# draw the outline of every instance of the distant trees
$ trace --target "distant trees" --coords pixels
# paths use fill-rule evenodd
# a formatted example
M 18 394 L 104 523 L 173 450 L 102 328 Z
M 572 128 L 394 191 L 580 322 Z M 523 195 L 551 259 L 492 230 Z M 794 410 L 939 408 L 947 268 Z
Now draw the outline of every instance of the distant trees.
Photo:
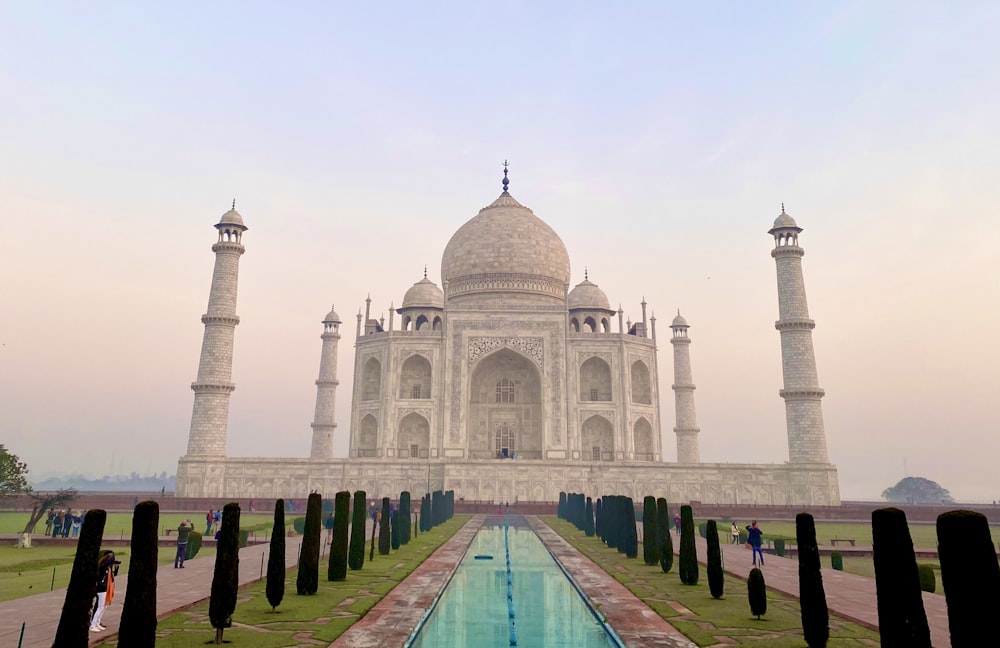
M 30 491 L 27 479 L 28 469 L 26 464 L 20 461 L 18 456 L 8 451 L 4 445 L 0 443 L 0 498 Z
M 921 477 L 905 477 L 895 485 L 883 491 L 882 497 L 888 501 L 906 503 L 926 503 L 937 504 L 954 502 L 949 492 L 934 481 Z

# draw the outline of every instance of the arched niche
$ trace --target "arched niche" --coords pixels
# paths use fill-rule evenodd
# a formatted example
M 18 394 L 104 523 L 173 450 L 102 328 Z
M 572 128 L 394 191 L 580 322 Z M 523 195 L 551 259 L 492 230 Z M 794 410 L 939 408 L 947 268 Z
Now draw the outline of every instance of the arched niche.
M 428 458 L 430 444 L 429 423 L 424 417 L 416 413 L 410 413 L 399 421 L 397 437 L 398 441 L 397 454 L 400 458 Z
M 612 387 L 611 368 L 603 359 L 593 356 L 580 365 L 580 401 L 612 401 Z
M 643 361 L 639 360 L 632 364 L 631 373 L 632 402 L 639 404 L 652 404 L 651 391 L 651 383 L 649 369 Z
M 423 329 L 428 326 L 428 318 L 423 313 L 417 317 L 415 325 L 415 330 L 419 331 Z
M 599 415 L 594 415 L 584 421 L 581 430 L 581 447 L 583 457 L 588 460 L 600 460 L 609 461 L 614 458 L 614 438 L 613 427 L 610 421 Z
M 644 461 L 652 461 L 654 457 L 655 449 L 652 426 L 645 417 L 640 417 L 635 423 L 633 427 L 633 443 L 635 460 Z
M 361 400 L 364 401 L 378 400 L 380 398 L 381 378 L 381 363 L 375 358 L 370 358 L 364 364 L 362 373 Z
M 377 421 L 373 415 L 367 414 L 361 420 L 358 438 L 357 456 L 362 457 L 373 457 L 377 455 L 378 431 L 378 425 Z
M 543 413 L 540 372 L 530 359 L 508 348 L 502 348 L 480 359 L 472 370 L 469 385 L 468 432 L 470 458 L 497 458 L 497 425 L 506 425 L 508 438 L 513 438 L 513 452 L 520 458 L 542 459 L 543 450 Z
M 430 362 L 424 357 L 415 353 L 405 360 L 400 371 L 400 388 L 399 399 L 430 399 L 432 387 L 432 370 Z

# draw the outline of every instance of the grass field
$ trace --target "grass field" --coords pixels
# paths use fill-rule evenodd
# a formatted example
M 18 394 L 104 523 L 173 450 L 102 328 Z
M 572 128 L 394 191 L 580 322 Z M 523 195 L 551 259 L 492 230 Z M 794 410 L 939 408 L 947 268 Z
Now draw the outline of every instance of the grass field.
M 165 513 L 160 516 L 161 535 L 167 529 L 176 529 L 183 520 L 191 519 L 195 529 L 200 532 L 205 531 L 205 512 L 192 512 L 188 513 Z M 132 513 L 109 513 L 105 527 L 105 537 L 128 539 L 131 535 Z M 28 512 L 2 511 L 0 515 L 0 534 L 16 534 L 22 531 L 30 516 Z M 254 512 L 253 514 L 241 511 L 241 528 L 259 527 L 269 531 L 273 522 L 273 512 Z M 44 517 L 35 528 L 35 535 L 44 535 L 45 524 Z M 296 516 L 287 514 L 288 528 L 291 528 L 291 519 Z
M 239 592 L 237 607 L 232 619 L 233 627 L 225 630 L 224 643 L 245 648 L 261 648 L 328 645 L 364 615 L 432 553 L 468 521 L 470 516 L 456 516 L 452 519 L 429 532 L 420 534 L 398 550 L 370 561 L 366 553 L 363 569 L 348 572 L 347 581 L 327 582 L 325 571 L 321 566 L 318 592 L 311 596 L 299 596 L 295 590 L 297 570 L 287 572 L 284 600 L 273 612 L 265 596 L 265 583 L 261 582 Z M 156 648 L 184 648 L 211 643 L 216 633 L 208 621 L 208 604 L 203 604 L 161 620 L 157 626 Z M 117 642 L 107 642 L 101 646 L 113 646 Z
M 596 537 L 586 537 L 568 522 L 547 516 L 544 521 L 568 541 L 699 646 L 732 645 L 766 646 L 770 648 L 802 648 L 805 644 L 801 630 L 801 619 L 798 601 L 769 590 L 767 612 L 760 621 L 750 615 L 745 582 L 726 575 L 726 593 L 722 599 L 711 598 L 704 571 L 698 585 L 688 586 L 680 584 L 676 559 L 672 571 L 664 575 L 659 566 L 646 566 L 641 559 L 629 559 L 614 549 L 609 549 Z M 879 634 L 851 622 L 831 616 L 829 648 L 879 647 Z

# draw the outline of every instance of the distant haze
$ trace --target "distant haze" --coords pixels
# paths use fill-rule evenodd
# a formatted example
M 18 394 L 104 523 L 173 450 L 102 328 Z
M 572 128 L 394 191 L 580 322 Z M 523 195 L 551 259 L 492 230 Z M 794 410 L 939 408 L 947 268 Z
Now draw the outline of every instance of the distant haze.
M 234 197 L 248 227 L 241 267 L 228 453 L 235 456 L 308 456 L 323 316 L 334 303 L 343 320 L 339 367 L 337 455 L 347 455 L 355 315 L 369 292 L 378 317 L 424 274 L 440 284 L 440 256 L 452 232 L 500 194 L 501 161 L 510 159 L 511 194 L 559 232 L 570 254 L 574 285 L 588 275 L 636 321 L 643 296 L 657 317 L 664 449 L 667 460 L 675 458 L 669 322 L 679 307 L 688 321 L 703 461 L 778 462 L 787 460 L 772 239 L 767 233 L 782 204 L 805 230 L 800 237 L 831 459 L 838 466 L 844 498 L 875 498 L 907 473 L 936 480 L 959 500 L 1000 499 L 998 418 L 1000 182 L 1000 3 L 641 4 L 504 2 L 478 5 L 213 3 L 194 5 L 8 3 L 0 11 L 0 196 L 0 440 L 39 474 L 173 473 L 186 446 L 217 222 Z

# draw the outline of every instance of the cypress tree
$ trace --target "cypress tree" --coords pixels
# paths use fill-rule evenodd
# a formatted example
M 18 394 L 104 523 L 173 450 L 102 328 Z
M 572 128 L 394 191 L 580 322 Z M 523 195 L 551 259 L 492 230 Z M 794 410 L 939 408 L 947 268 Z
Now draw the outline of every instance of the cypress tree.
M 350 541 L 348 557 L 348 564 L 351 570 L 359 570 L 363 567 L 365 547 L 365 526 L 367 517 L 365 505 L 367 496 L 365 491 L 355 491 L 354 496 L 354 501 L 350 534 Z
M 658 529 L 656 513 L 656 499 L 652 496 L 645 496 L 644 500 L 642 525 L 643 529 L 643 557 L 645 565 L 656 565 L 659 561 L 660 544 L 658 538 Z
M 333 534 L 328 562 L 328 572 L 327 576 L 329 581 L 341 581 L 346 580 L 348 555 L 348 532 L 350 524 L 350 508 L 351 496 L 348 491 L 336 492 L 334 503 L 334 523 Z
M 388 497 L 382 498 L 382 505 L 381 516 L 379 522 L 378 549 L 379 555 L 388 555 L 390 550 L 390 501 Z
M 587 537 L 591 537 L 595 534 L 593 510 L 593 504 L 591 496 L 586 498 L 585 515 L 585 526 L 584 530 Z
M 119 645 L 142 648 L 151 648 L 155 647 L 157 622 L 156 611 L 156 582 L 158 561 L 159 535 L 159 509 L 156 501 L 143 501 L 135 507 L 133 515 L 129 572 L 130 576 L 122 611 L 119 635 Z
M 672 567 L 674 557 L 668 506 L 665 498 L 657 498 L 657 516 L 658 538 L 660 544 L 660 565 L 663 572 L 668 573 Z
M 215 644 L 222 644 L 224 629 L 230 627 L 237 602 L 239 558 L 239 538 L 240 508 L 237 503 L 232 502 L 224 506 L 216 556 L 209 608 L 209 618 L 212 626 L 216 629 Z
M 627 542 L 625 553 L 627 558 L 636 558 L 638 554 L 638 539 L 635 515 L 635 507 L 632 498 L 628 497 L 625 501 L 626 505 L 625 514 L 626 527 L 625 529 Z
M 684 504 L 681 508 L 681 516 L 682 520 L 681 531 L 679 565 L 679 576 L 682 583 L 688 585 L 697 585 L 699 577 L 699 566 L 697 560 L 695 540 L 695 532 L 692 507 Z
M 941 514 L 937 519 L 938 548 L 943 589 L 946 599 L 952 648 L 979 646 L 989 637 L 996 635 L 993 616 L 1000 607 L 1000 570 L 986 517 L 973 511 L 957 510 Z
M 712 597 L 718 599 L 722 598 L 724 591 L 724 577 L 721 550 L 716 520 L 709 520 L 707 523 L 706 533 L 707 549 L 707 572 L 710 591 Z
M 621 523 L 619 516 L 619 496 L 607 496 L 605 499 L 605 518 L 604 522 L 605 534 L 605 542 L 609 548 L 618 548 L 618 542 L 619 531 Z
M 274 508 L 274 520 L 270 542 L 267 569 L 266 596 L 269 603 L 272 607 L 272 612 L 282 602 L 285 590 L 286 567 L 285 560 L 285 542 L 284 499 L 277 499 Z
M 559 500 L 557 510 L 557 518 L 566 520 L 566 514 L 567 494 L 564 492 L 559 492 Z
M 89 625 L 93 601 L 96 595 L 99 566 L 99 555 L 107 513 L 100 509 L 92 509 L 87 512 L 82 526 L 64 603 L 55 636 L 54 646 L 73 648 L 85 648 L 89 643 Z
M 404 545 L 408 544 L 411 538 L 411 522 L 412 520 L 410 504 L 410 493 L 407 491 L 403 491 L 400 496 L 400 508 L 401 516 L 405 523 L 401 528 L 400 544 Z
M 392 519 L 390 533 L 390 539 L 391 549 L 396 552 L 400 546 L 400 525 L 401 517 L 399 509 L 392 513 Z
M 929 628 L 923 604 L 919 575 L 912 542 L 904 511 L 890 507 L 872 511 L 873 547 L 880 637 L 883 648 L 930 648 L 931 644 Z
M 817 544 L 813 517 L 807 513 L 801 513 L 796 516 L 796 539 L 798 551 L 798 563 L 800 598 L 800 606 L 804 638 L 809 648 L 824 648 L 829 638 L 829 616 L 822 579 L 820 558 Z
M 419 514 L 419 526 L 420 532 L 425 533 L 429 530 L 427 525 L 429 520 L 428 514 L 429 512 L 429 496 L 426 494 L 421 497 L 421 502 Z
M 438 526 L 445 520 L 444 495 L 442 491 L 438 490 L 432 493 L 431 500 L 431 528 Z
M 318 578 L 321 526 L 322 496 L 317 493 L 311 493 L 308 498 L 303 537 L 300 552 L 297 580 L 297 594 L 302 595 L 311 595 L 316 593 L 318 589 Z
M 747 582 L 748 592 L 748 599 L 752 615 L 756 615 L 758 621 L 762 615 L 766 614 L 767 606 L 766 586 L 764 577 L 762 571 L 758 568 L 754 567 L 751 571 Z
M 378 526 L 375 519 L 373 519 L 373 525 L 371 539 L 371 546 L 369 556 L 369 561 L 373 561 L 375 553 L 375 547 L 376 533 Z
M 603 508 L 603 503 L 601 498 L 597 498 L 595 506 L 595 533 L 602 542 L 604 541 L 602 524 Z

